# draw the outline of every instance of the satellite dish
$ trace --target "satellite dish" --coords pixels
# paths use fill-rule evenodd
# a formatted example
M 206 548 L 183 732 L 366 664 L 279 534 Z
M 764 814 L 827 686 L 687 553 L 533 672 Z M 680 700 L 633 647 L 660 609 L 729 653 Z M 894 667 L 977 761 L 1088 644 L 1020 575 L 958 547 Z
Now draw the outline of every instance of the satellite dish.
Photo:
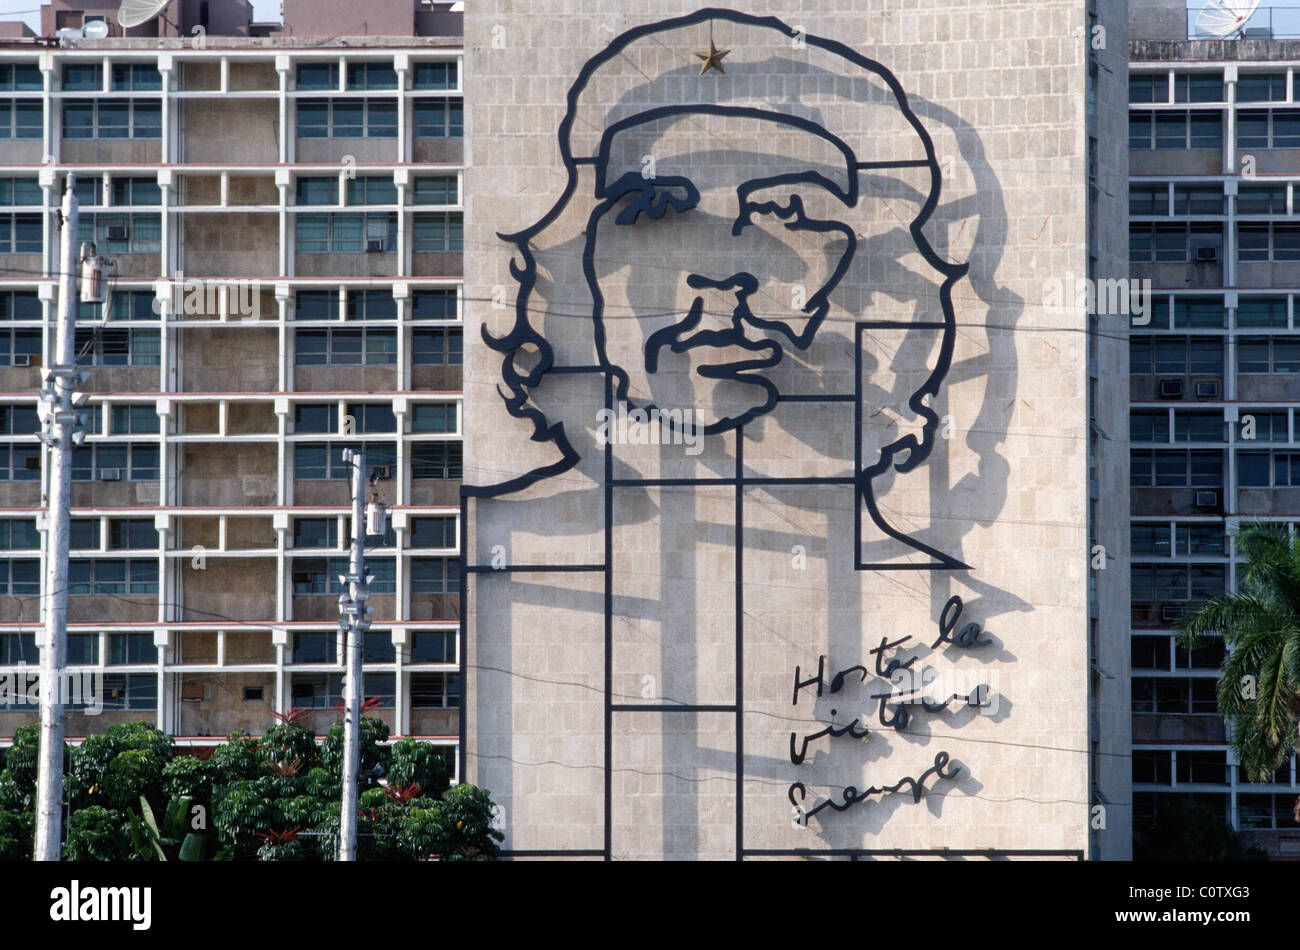
M 122 27 L 129 28 L 141 25 L 160 13 L 168 4 L 171 0 L 122 0 L 117 14 L 117 20 Z
M 85 22 L 82 31 L 85 38 L 92 39 L 102 39 L 109 36 L 109 27 L 106 21 L 100 19 L 96 19 Z
M 1196 19 L 1195 28 L 1198 33 L 1223 38 L 1242 31 L 1246 23 L 1256 11 L 1262 0 L 1209 0 Z

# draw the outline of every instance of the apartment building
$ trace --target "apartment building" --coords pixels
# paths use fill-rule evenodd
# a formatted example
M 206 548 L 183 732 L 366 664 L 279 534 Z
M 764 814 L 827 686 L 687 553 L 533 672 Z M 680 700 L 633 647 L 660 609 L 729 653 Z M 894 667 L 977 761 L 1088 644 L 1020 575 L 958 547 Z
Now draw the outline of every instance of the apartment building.
M 1220 642 L 1189 652 L 1176 645 L 1173 625 L 1190 603 L 1234 588 L 1241 565 L 1229 533 L 1243 519 L 1297 526 L 1300 512 L 1300 250 L 1300 10 L 1263 8 L 1234 36 L 1209 40 L 1181 1 L 1132 6 L 1130 59 L 1130 255 L 1134 276 L 1152 280 L 1155 300 L 1148 322 L 1134 323 L 1130 336 L 1132 611 L 1132 687 L 1134 830 L 1139 839 L 1162 809 L 1181 797 L 1207 806 L 1242 832 L 1245 842 L 1280 857 L 1300 855 L 1300 838 L 1292 814 L 1297 792 L 1295 759 L 1268 784 L 1251 784 L 1232 756 L 1216 703 L 1216 679 L 1225 652 Z
M 365 645 L 364 694 L 394 734 L 426 738 L 453 751 L 459 729 L 458 502 L 461 469 L 463 74 L 460 14 L 441 2 L 375 0 L 364 5 L 285 0 L 282 24 L 254 24 L 248 2 L 172 2 L 159 17 L 122 34 L 111 4 L 56 0 L 42 8 L 41 37 L 17 23 L 0 29 L 0 418 L 0 672 L 31 671 L 37 664 L 46 455 L 37 437 L 36 393 L 52 352 L 57 307 L 61 192 L 73 173 L 80 205 L 79 235 L 109 261 L 107 323 L 96 305 L 79 304 L 77 341 L 93 423 L 74 459 L 69 663 L 104 674 L 104 711 L 69 713 L 68 736 L 83 736 L 125 719 L 148 719 L 186 743 L 204 745 L 237 729 L 259 732 L 294 708 L 321 734 L 337 719 L 344 672 L 337 602 L 351 538 L 350 493 L 341 452 L 362 448 L 391 514 L 389 533 L 367 541 L 374 615 Z M 0 711 L 0 737 L 35 717 L 31 707 L 15 703 Z

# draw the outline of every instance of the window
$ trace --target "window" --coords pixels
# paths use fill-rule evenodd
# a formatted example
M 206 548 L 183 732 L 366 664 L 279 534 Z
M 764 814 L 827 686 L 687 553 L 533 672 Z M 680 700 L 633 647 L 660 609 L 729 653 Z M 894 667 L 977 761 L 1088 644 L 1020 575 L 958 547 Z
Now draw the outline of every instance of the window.
M 453 433 L 457 431 L 457 407 L 455 403 L 440 403 L 436 404 L 417 404 L 412 407 L 412 420 L 411 431 L 415 433 Z
M 1130 203 L 1129 210 L 1131 216 L 1167 216 L 1169 212 L 1168 189 L 1163 185 L 1143 185 L 1135 184 L 1130 186 Z
M 1177 540 L 1176 549 L 1179 554 L 1222 555 L 1226 553 L 1226 536 L 1223 526 L 1196 524 L 1177 526 Z
M 1174 215 L 1224 215 L 1224 195 L 1220 186 L 1176 186 L 1174 190 Z
M 1224 102 L 1223 82 L 1220 76 L 1207 74 L 1176 74 L 1174 81 L 1174 101 L 1180 103 Z M 1150 78 L 1159 80 L 1161 98 L 1141 101 L 1164 101 L 1164 76 Z
M 157 366 L 160 362 L 159 330 L 154 329 L 107 330 L 99 331 L 78 329 L 76 333 L 74 345 L 77 353 L 77 364 L 83 366 Z
M 307 632 L 295 633 L 293 637 L 292 663 L 337 663 L 337 632 L 329 632 Z
M 1238 213 L 1244 215 L 1286 214 L 1286 186 L 1242 186 L 1239 190 L 1237 204 Z
M 18 178 L 0 178 L 0 205 L 29 206 L 43 207 L 44 203 L 43 191 L 36 179 Z
M 342 443 L 316 442 L 301 442 L 294 445 L 295 469 L 295 478 L 299 480 L 345 480 L 351 477 L 351 467 L 343 462 L 342 453 L 345 448 L 363 451 L 367 457 L 367 465 L 375 467 L 394 466 L 396 458 L 395 442 Z
M 1287 328 L 1288 312 L 1287 298 L 1283 295 L 1278 297 L 1243 297 L 1239 299 L 1237 313 L 1237 326 L 1241 328 Z
M 299 291 L 296 298 L 294 310 L 295 319 L 308 320 L 336 319 L 338 315 L 339 297 L 337 293 L 328 291 Z
M 44 116 L 43 105 L 40 101 L 26 102 L 11 101 L 0 101 L 0 139 L 41 139 L 43 134 Z
M 156 549 L 159 545 L 159 535 L 152 519 L 111 519 L 109 523 L 109 548 L 114 549 Z
M 414 252 L 459 252 L 463 250 L 463 215 L 457 212 L 443 212 L 441 213 L 418 213 L 413 216 Z
M 0 520 L 0 550 L 38 550 L 41 545 L 41 537 L 36 528 L 36 523 L 34 519 L 21 519 L 5 518 Z
M 300 330 L 295 334 L 296 365 L 392 365 L 396 363 L 396 330 L 332 330 Z
M 390 177 L 370 176 L 362 176 L 346 181 L 346 204 L 351 205 L 392 205 L 397 203 L 397 190 L 394 182 Z
M 1136 223 L 1130 225 L 1130 262 L 1135 263 L 1185 263 L 1189 261 L 1203 261 L 1202 248 L 1212 248 L 1218 251 L 1210 260 L 1215 261 L 1221 258 L 1223 243 L 1223 226 L 1218 223 L 1213 224 L 1184 222 L 1176 224 L 1152 223 Z
M 297 69 L 296 88 L 302 90 L 338 90 L 338 79 L 337 64 L 333 63 L 309 64 L 300 64 Z
M 1130 440 L 1134 442 L 1162 442 L 1167 443 L 1169 439 L 1169 429 L 1168 412 L 1160 410 L 1133 410 L 1130 415 Z
M 1223 341 L 1214 337 L 1139 336 L 1135 335 L 1130 338 L 1130 372 L 1134 375 L 1221 375 L 1223 371 Z
M 37 254 L 41 252 L 43 247 L 42 226 L 42 216 L 38 214 L 0 214 L 0 253 L 28 253 Z
M 418 479 L 459 479 L 463 478 L 462 447 L 459 441 L 431 441 L 413 443 L 410 448 L 412 477 Z
M 1238 340 L 1237 349 L 1239 374 L 1290 374 L 1300 372 L 1300 337 L 1292 338 L 1255 338 L 1243 337 Z
M 39 594 L 41 569 L 39 559 L 0 560 L 0 593 L 9 596 L 34 596 Z
M 1189 749 L 1179 749 L 1176 754 L 1177 780 L 1179 784 L 1221 784 L 1229 781 L 1226 753 L 1219 751 L 1196 751 Z
M 396 659 L 396 650 L 390 634 L 386 633 L 367 633 L 363 636 L 363 663 L 394 663 Z
M 69 596 L 109 595 L 145 595 L 158 593 L 158 562 L 152 559 L 126 560 L 92 559 L 71 559 L 69 563 Z M 141 662 L 153 662 L 115 659 L 110 636 L 110 663 Z M 152 646 L 152 635 L 139 635 L 148 637 Z
M 412 594 L 451 594 L 459 592 L 459 558 L 416 558 L 411 561 L 411 574 Z
M 351 403 L 346 406 L 347 414 L 352 420 L 353 431 L 359 433 L 393 433 L 397 431 L 396 418 L 390 404 L 366 403 Z
M 67 91 L 102 91 L 103 85 L 103 70 L 100 64 L 67 64 L 63 66 L 62 83 L 62 90 Z
M 329 177 L 313 177 L 297 179 L 296 201 L 297 205 L 338 205 L 338 177 Z
M 1131 465 L 1131 486 L 1136 487 L 1187 487 L 1207 489 L 1221 488 L 1223 480 L 1223 458 L 1221 452 L 1136 449 L 1130 453 Z
M 1266 224 L 1241 224 L 1238 229 L 1239 261 L 1244 262 L 1275 261 L 1300 261 L 1300 225 Z
M 1172 768 L 1171 753 L 1167 750 L 1135 750 L 1133 754 L 1132 769 L 1132 782 L 1165 785 L 1171 785 Z
M 329 709 L 343 701 L 344 674 L 293 674 L 291 681 L 292 703 L 295 708 L 310 709 Z
M 1223 298 L 1202 298 L 1180 299 L 1175 302 L 1173 324 L 1175 328 L 1221 328 L 1225 325 L 1226 311 Z M 1195 234 L 1192 240 L 1195 244 Z
M 1237 436 L 1239 441 L 1282 442 L 1289 442 L 1288 429 L 1288 413 L 1284 410 L 1272 411 L 1248 409 L 1242 411 L 1239 419 Z
M 78 231 L 78 242 L 96 242 L 99 252 L 124 253 L 155 253 L 161 250 L 161 215 L 142 213 L 130 214 L 93 213 L 80 215 Z
M 0 63 L 0 90 L 27 91 L 41 91 L 45 88 L 41 72 L 37 65 L 22 63 Z
M 396 301 L 390 292 L 379 290 L 349 291 L 347 298 L 347 320 L 385 320 L 396 319 L 397 315 Z
M 0 321 L 15 321 L 38 320 L 42 319 L 42 309 L 38 295 L 34 292 L 18 291 L 11 292 L 0 292 Z M 0 335 L 6 335 L 8 331 L 0 330 Z M 37 347 L 36 352 L 40 352 L 41 348 Z
M 1130 525 L 1131 545 L 1133 555 L 1152 554 L 1162 556 L 1168 556 L 1171 550 L 1170 535 L 1170 527 L 1166 524 L 1143 524 L 1135 523 Z
M 397 74 L 391 63 L 349 63 L 347 67 L 347 88 L 353 90 L 362 90 L 397 89 Z
M 463 364 L 463 343 L 461 330 L 450 328 L 434 328 L 413 330 L 412 345 L 412 365 L 449 366 L 458 366 Z
M 397 125 L 396 102 L 392 100 L 366 99 L 300 99 L 297 108 L 297 133 L 300 138 L 395 138 Z
M 70 524 L 70 547 L 75 550 L 89 551 L 100 549 L 100 519 L 73 519 Z
M 108 653 L 107 664 L 114 665 L 155 664 L 158 659 L 157 647 L 151 633 L 113 633 L 108 635 Z
M 161 90 L 162 86 L 160 72 L 155 65 L 148 64 L 114 64 L 111 69 L 112 81 L 111 87 L 113 91 L 152 91 Z
M 98 654 L 99 638 L 97 634 L 67 634 L 67 665 L 95 665 L 98 661 Z
M 413 295 L 412 315 L 415 320 L 457 320 L 457 292 L 453 289 L 417 290 Z
M 1154 564 L 1132 565 L 1131 572 L 1131 597 L 1134 602 L 1159 602 L 1199 600 L 1224 593 L 1226 589 L 1226 567 L 1218 565 Z
M 103 688 L 104 692 L 103 709 L 112 711 L 129 710 L 157 710 L 157 676 L 153 673 L 139 673 L 135 674 L 105 674 Z
M 1226 655 L 1225 644 L 1221 637 L 1208 637 L 1200 647 L 1190 652 L 1175 642 L 1175 666 L 1179 669 L 1219 669 Z
M 460 702 L 459 673 L 413 673 L 410 678 L 411 704 L 412 709 L 443 708 L 458 707 Z
M 1300 110 L 1287 110 L 1260 110 L 1239 112 L 1237 118 L 1237 145 L 1239 149 L 1300 148 Z
M 111 411 L 111 434 L 155 434 L 159 432 L 159 419 L 155 406 L 148 404 L 133 404 L 129 405 L 113 405 Z
M 315 595 L 338 595 L 345 592 L 346 588 L 338 582 L 338 578 L 349 573 L 349 557 L 333 557 L 329 558 L 296 558 L 293 563 L 294 594 L 298 596 Z M 375 577 L 369 588 L 372 594 L 390 594 L 395 592 L 395 560 L 389 556 L 365 559 L 366 574 Z
M 1237 457 L 1238 483 L 1241 488 L 1258 487 L 1268 488 L 1270 484 L 1270 475 L 1269 454 L 1265 452 L 1238 452 Z
M 421 177 L 414 180 L 412 192 L 412 203 L 419 205 L 455 205 L 458 200 L 457 178 L 449 176 L 438 177 Z
M 411 522 L 410 546 L 420 548 L 453 548 L 457 547 L 456 522 L 455 517 L 415 517 Z
M 1174 412 L 1174 442 L 1222 442 L 1226 440 L 1223 414 L 1219 412 Z
M 1130 114 L 1129 123 L 1130 149 L 1213 149 L 1222 147 L 1222 114 L 1216 111 L 1186 111 L 1135 112 Z
M 40 429 L 40 423 L 35 406 L 27 405 L 0 404 L 0 434 L 11 435 L 35 435 Z
M 1168 80 L 1167 76 L 1162 74 L 1141 74 L 1131 73 L 1129 77 L 1129 103 L 1164 103 L 1169 101 Z
M 414 99 L 413 110 L 414 134 L 416 138 L 461 138 L 463 134 L 463 102 L 459 99 L 439 98 Z
M 457 64 L 453 62 L 426 63 L 414 63 L 413 88 L 419 90 L 424 89 L 441 90 L 457 88 Z
M 157 481 L 159 477 L 159 450 L 157 444 L 143 443 L 99 443 L 73 449 L 72 476 L 74 481 Z
M 380 241 L 379 250 L 392 251 L 396 246 L 397 215 L 393 213 L 363 214 L 359 213 L 344 213 L 322 214 L 298 214 L 296 221 L 296 250 L 300 253 L 359 253 L 367 251 L 369 241 Z
M 322 547 L 327 548 L 338 548 L 338 524 L 335 518 L 299 518 L 294 521 L 293 547 L 298 548 Z
M 1277 102 L 1286 100 L 1286 73 L 1264 73 L 1256 74 L 1244 73 L 1238 78 L 1237 89 L 1237 102 Z
M 0 443 L 0 481 L 36 481 L 40 479 L 41 461 L 40 443 L 12 444 Z
M 70 99 L 63 102 L 63 134 L 65 139 L 157 139 L 161 137 L 161 103 L 157 100 L 117 99 Z
M 1300 487 L 1300 455 L 1292 454 L 1275 454 L 1273 458 L 1274 487 Z
M 457 633 L 453 631 L 416 631 L 412 633 L 409 663 L 453 663 L 457 661 Z
M 337 410 L 337 405 L 333 403 L 323 404 L 297 404 L 294 408 L 294 433 L 338 433 Z

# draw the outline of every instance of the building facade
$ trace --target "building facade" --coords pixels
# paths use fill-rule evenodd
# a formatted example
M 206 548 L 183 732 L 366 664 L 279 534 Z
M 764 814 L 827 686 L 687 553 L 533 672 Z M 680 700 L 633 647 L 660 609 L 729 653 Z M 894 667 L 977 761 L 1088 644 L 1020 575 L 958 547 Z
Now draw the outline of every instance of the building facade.
M 1134 4 L 1130 72 L 1130 250 L 1133 272 L 1152 281 L 1155 295 L 1149 322 L 1134 323 L 1131 333 L 1132 675 L 1134 826 L 1139 839 L 1163 809 L 1180 802 L 1201 804 L 1241 831 L 1245 842 L 1278 857 L 1300 855 L 1300 838 L 1292 816 L 1296 795 L 1295 759 L 1268 784 L 1251 784 L 1232 756 L 1224 721 L 1217 715 L 1216 684 L 1224 652 L 1221 641 L 1190 653 L 1176 645 L 1173 626 L 1191 602 L 1235 588 L 1241 566 L 1230 533 L 1242 520 L 1294 525 L 1300 500 L 1291 469 L 1296 450 L 1300 337 L 1296 337 L 1296 294 L 1300 279 L 1300 227 L 1294 223 L 1300 167 L 1300 28 L 1293 11 L 1263 8 L 1236 37 L 1207 39 L 1182 3 Z
M 252 24 L 249 3 L 182 3 L 123 37 L 110 5 L 55 1 L 42 10 L 43 39 L 11 23 L 0 44 L 0 379 L 5 425 L 0 493 L 5 597 L 0 598 L 0 672 L 18 675 L 38 666 L 45 454 L 37 438 L 36 393 L 54 345 L 60 238 L 58 210 L 66 176 L 76 174 L 81 238 L 110 260 L 108 322 L 94 305 L 78 305 L 78 346 L 92 422 L 74 461 L 69 657 L 73 667 L 103 674 L 103 712 L 70 711 L 67 735 L 80 737 L 125 719 L 145 718 L 190 744 L 207 744 L 239 728 L 259 733 L 296 707 L 319 734 L 337 719 L 343 668 L 337 602 L 351 538 L 350 494 L 341 451 L 362 447 L 392 514 L 389 535 L 369 539 L 373 624 L 367 636 L 364 693 L 394 734 L 427 738 L 454 753 L 458 728 L 457 515 L 462 463 L 461 365 L 464 130 L 460 15 L 447 4 L 379 0 L 359 14 L 345 4 L 285 2 L 283 24 Z M 0 737 L 35 717 L 20 697 L 0 711 Z M 104 19 L 109 37 L 87 39 L 86 26 Z
M 1103 380 L 1126 377 L 1127 291 L 1103 314 L 1075 286 L 1124 279 L 1126 7 L 1116 2 L 974 3 L 785 11 L 764 1 L 725 11 L 665 0 L 632 11 L 618 3 L 548 6 L 484 1 L 466 10 L 467 114 L 475 149 L 466 187 L 468 328 L 464 604 L 466 642 L 465 775 L 500 802 L 508 854 L 581 858 L 1128 857 L 1129 845 L 1127 590 L 1126 398 Z

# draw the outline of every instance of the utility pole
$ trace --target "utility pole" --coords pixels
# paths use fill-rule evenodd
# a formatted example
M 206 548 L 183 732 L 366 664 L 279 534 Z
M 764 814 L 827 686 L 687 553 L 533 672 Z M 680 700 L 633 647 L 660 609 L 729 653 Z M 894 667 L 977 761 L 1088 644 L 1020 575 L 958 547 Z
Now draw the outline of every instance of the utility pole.
M 351 466 L 352 509 L 352 543 L 349 573 L 339 579 L 348 586 L 348 593 L 339 596 L 340 627 L 345 637 L 346 663 L 344 709 L 344 752 L 343 756 L 340 834 L 338 861 L 356 861 L 357 850 L 358 789 L 360 766 L 360 744 L 362 641 L 370 623 L 367 615 L 373 610 L 368 605 L 370 577 L 365 576 L 364 549 L 367 526 L 364 513 L 366 473 L 364 453 L 345 448 L 342 459 Z
M 66 663 L 66 642 L 72 450 L 84 437 L 84 426 L 77 410 L 86 399 L 73 390 L 88 374 L 79 373 L 75 364 L 76 267 L 79 208 L 75 192 L 75 176 L 69 172 L 62 203 L 60 273 L 55 363 L 44 372 L 41 393 L 43 421 L 42 441 L 49 446 L 50 473 L 48 490 L 43 615 L 45 640 L 41 652 L 40 698 L 40 742 L 37 781 L 35 860 L 56 861 L 61 860 L 63 759 L 65 734 L 64 675 Z

